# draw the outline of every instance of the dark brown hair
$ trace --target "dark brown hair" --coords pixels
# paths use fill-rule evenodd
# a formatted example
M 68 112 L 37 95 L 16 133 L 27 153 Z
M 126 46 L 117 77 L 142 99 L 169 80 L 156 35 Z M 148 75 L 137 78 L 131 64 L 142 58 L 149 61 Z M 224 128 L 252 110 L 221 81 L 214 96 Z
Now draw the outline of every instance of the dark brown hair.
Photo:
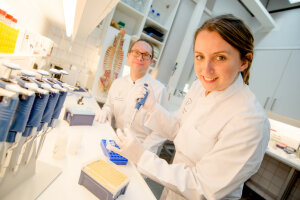
M 195 44 L 196 38 L 199 32 L 203 30 L 214 31 L 218 33 L 223 39 L 240 52 L 240 60 L 248 60 L 248 67 L 241 73 L 245 84 L 249 85 L 250 69 L 253 57 L 254 42 L 254 38 L 248 26 L 244 24 L 242 20 L 237 18 L 231 14 L 221 15 L 210 19 L 205 22 L 201 27 L 196 30 L 194 37 L 194 46 Z M 252 53 L 252 57 L 245 56 L 249 53 Z
M 151 58 L 153 58 L 154 53 L 153 44 L 150 42 L 144 39 L 138 39 L 138 40 L 132 43 L 129 49 L 129 52 L 131 52 L 132 48 L 134 45 L 135 44 L 138 42 L 142 41 L 145 42 L 150 45 L 152 51 L 151 54 Z

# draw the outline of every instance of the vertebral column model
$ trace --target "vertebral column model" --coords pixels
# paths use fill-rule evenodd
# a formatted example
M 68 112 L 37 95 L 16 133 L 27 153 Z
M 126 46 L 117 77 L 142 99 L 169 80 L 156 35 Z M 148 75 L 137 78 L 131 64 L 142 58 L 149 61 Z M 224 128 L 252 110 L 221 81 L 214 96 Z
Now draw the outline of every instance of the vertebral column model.
M 117 36 L 116 35 L 112 46 L 109 47 L 106 51 L 104 59 L 104 63 L 103 66 L 105 71 L 103 75 L 100 78 L 99 88 L 101 92 L 103 92 L 107 93 L 112 83 L 118 76 L 123 61 L 124 53 L 122 49 L 124 41 L 124 39 L 123 38 L 126 32 L 125 29 L 121 29 Z

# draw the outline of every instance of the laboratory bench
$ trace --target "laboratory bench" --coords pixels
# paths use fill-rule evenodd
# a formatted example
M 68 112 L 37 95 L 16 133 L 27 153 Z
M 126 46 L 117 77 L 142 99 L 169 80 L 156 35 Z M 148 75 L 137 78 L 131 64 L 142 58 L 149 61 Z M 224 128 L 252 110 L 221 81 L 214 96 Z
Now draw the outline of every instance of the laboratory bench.
M 144 179 L 133 164 L 129 161 L 126 165 L 116 165 L 110 161 L 103 153 L 100 145 L 101 139 L 113 139 L 114 131 L 108 123 L 102 124 L 95 121 L 92 126 L 69 126 L 68 122 L 62 119 L 66 107 L 71 106 L 78 106 L 77 102 L 80 97 L 84 96 L 82 105 L 92 109 L 96 114 L 100 109 L 95 99 L 86 93 L 75 93 L 73 92 L 68 95 L 63 109 L 61 113 L 60 118 L 55 128 L 48 133 L 42 150 L 37 161 L 35 175 L 22 183 L 4 198 L 4 200 L 12 199 L 27 200 L 32 196 L 36 196 L 38 200 L 51 200 L 53 199 L 60 200 L 70 199 L 74 200 L 91 199 L 99 199 L 84 187 L 78 184 L 80 173 L 82 168 L 91 162 L 97 160 L 104 160 L 129 177 L 129 184 L 124 195 L 119 196 L 119 200 L 134 199 L 154 200 L 156 199 Z M 60 149 L 60 155 L 55 157 L 53 153 L 55 145 L 62 136 L 66 142 L 64 149 Z
M 276 143 L 271 139 L 269 142 L 264 159 L 257 173 L 249 179 L 245 184 L 254 191 L 265 199 L 269 200 L 274 199 L 287 199 L 291 200 L 295 199 L 300 199 L 300 159 L 296 153 L 290 154 L 286 153 L 283 149 L 276 147 Z M 270 119 L 271 131 L 276 131 L 285 133 L 290 134 L 293 140 L 292 142 L 296 142 L 300 141 L 300 129 L 278 121 Z

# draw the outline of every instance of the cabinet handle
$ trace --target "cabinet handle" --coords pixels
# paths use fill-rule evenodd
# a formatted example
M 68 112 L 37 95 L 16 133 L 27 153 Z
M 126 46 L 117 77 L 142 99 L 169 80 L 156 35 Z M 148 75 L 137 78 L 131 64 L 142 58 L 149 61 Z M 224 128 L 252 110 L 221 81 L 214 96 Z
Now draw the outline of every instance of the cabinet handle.
M 272 102 L 270 110 L 272 110 L 275 103 L 277 99 L 275 97 L 273 101 L 274 102 Z
M 264 104 L 264 109 L 265 109 L 270 98 L 271 97 L 267 97 Z

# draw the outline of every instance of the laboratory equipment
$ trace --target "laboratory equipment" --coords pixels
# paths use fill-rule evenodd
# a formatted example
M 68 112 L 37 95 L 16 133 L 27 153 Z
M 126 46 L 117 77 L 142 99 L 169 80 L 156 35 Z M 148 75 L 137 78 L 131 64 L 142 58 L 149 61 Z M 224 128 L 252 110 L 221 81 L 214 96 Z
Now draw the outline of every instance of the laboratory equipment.
M 128 159 L 127 159 L 124 157 L 114 152 L 107 149 L 107 144 L 110 144 L 112 146 L 119 148 L 119 147 L 115 142 L 114 140 L 108 140 L 102 139 L 101 142 L 101 147 L 103 151 L 103 152 L 109 159 L 109 160 L 118 165 L 126 165 L 128 163 Z
M 52 116 L 50 122 L 48 126 L 51 127 L 55 127 L 57 120 L 58 119 L 62 109 L 64 103 L 67 95 L 68 87 L 69 89 L 68 85 L 58 80 L 53 77 L 54 74 L 67 75 L 68 73 L 64 71 L 54 70 L 56 69 L 50 69 L 51 73 L 52 71 L 52 76 L 51 80 L 53 83 L 57 83 L 60 86 L 59 91 L 59 97 Z
M 95 161 L 82 168 L 80 176 L 79 184 L 82 185 L 95 195 L 100 199 L 112 200 L 116 199 L 121 195 L 125 193 L 129 182 L 129 178 L 124 174 L 103 160 L 98 160 L 100 161 Z
M 49 75 L 49 73 L 45 71 L 41 70 L 42 71 L 38 71 L 42 78 L 40 79 L 34 79 L 32 76 L 27 78 L 34 82 L 38 86 L 37 90 L 37 94 L 33 105 L 33 109 L 32 109 L 24 132 L 23 132 L 21 140 L 23 145 L 20 147 L 18 156 L 16 158 L 12 163 L 12 171 L 16 173 L 18 169 L 23 158 L 25 160 L 25 164 L 29 164 L 28 163 L 35 148 L 37 138 L 38 130 L 45 112 L 47 106 L 49 101 L 50 93 L 51 92 L 58 92 L 49 85 L 43 81 L 43 76 L 45 76 Z
M 54 95 L 53 97 L 53 101 L 47 104 L 46 109 L 45 111 L 43 115 L 42 122 L 38 130 L 42 134 L 39 134 L 40 138 L 40 140 L 35 158 L 37 158 L 41 150 L 46 137 L 48 132 L 49 127 L 53 128 L 54 127 L 59 116 L 64 103 L 67 95 L 67 89 L 62 87 L 60 83 L 58 83 L 57 79 L 54 78 L 54 75 L 58 75 L 62 73 L 58 70 L 52 68 L 50 71 L 52 75 L 51 78 L 44 78 L 44 82 L 45 80 L 52 88 L 57 90 L 57 92 L 56 93 L 51 93 Z
M 71 106 L 73 107 L 67 107 L 64 116 L 64 120 L 66 120 L 69 124 L 71 126 L 81 126 L 83 125 L 92 126 L 95 117 L 95 113 L 89 109 L 85 107 L 77 107 Z
M 1 178 L 3 177 L 8 166 L 13 152 L 18 145 L 21 137 L 22 132 L 25 130 L 26 124 L 33 104 L 35 97 L 35 93 L 27 88 L 11 79 L 11 71 L 19 68 L 18 66 L 9 62 L 4 62 L 3 64 L 8 70 L 8 74 L 0 79 L 0 87 L 8 89 L 18 93 L 19 95 L 19 102 L 17 106 L 16 111 L 13 117 L 11 126 L 10 126 L 8 134 L 1 153 L 0 177 Z
M 139 98 L 135 107 L 134 114 L 133 112 L 132 118 L 129 124 L 129 127 L 131 127 L 136 115 L 136 114 L 140 108 L 140 107 L 144 105 L 149 93 L 148 89 L 147 88 L 148 84 L 144 83 L 144 84 L 146 91 L 146 92 L 143 98 L 140 99 Z
M 18 94 L 14 92 L 4 89 L 0 87 L 0 152 L 2 152 L 2 148 L 6 139 L 13 116 L 17 107 L 19 99 L 18 98 Z

